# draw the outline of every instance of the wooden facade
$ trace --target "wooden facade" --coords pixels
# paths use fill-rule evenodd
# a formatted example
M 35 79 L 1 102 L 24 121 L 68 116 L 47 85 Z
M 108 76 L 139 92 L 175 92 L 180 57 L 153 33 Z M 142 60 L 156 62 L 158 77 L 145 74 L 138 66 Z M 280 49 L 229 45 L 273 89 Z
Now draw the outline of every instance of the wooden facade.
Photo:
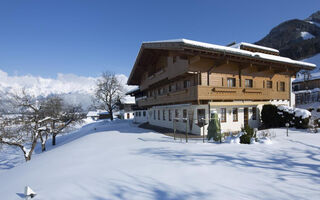
M 140 107 L 148 107 L 157 105 L 176 104 L 182 103 L 203 104 L 213 101 L 248 101 L 289 100 L 291 89 L 291 78 L 295 76 L 296 72 L 303 68 L 307 69 L 308 67 L 295 64 L 290 64 L 277 61 L 264 60 L 259 58 L 248 58 L 239 54 L 240 55 L 217 52 L 205 49 L 187 46 L 177 43 L 172 42 L 170 43 L 143 43 L 134 67 L 129 78 L 128 84 L 135 85 L 139 85 L 145 97 L 137 102 Z M 269 53 L 274 55 L 274 52 Z
M 291 82 L 297 72 L 302 69 L 314 69 L 314 65 L 280 57 L 277 50 L 246 43 L 242 43 L 231 47 L 227 47 L 186 40 L 172 41 L 148 42 L 142 45 L 128 81 L 128 85 L 139 85 L 139 92 L 131 95 L 135 96 L 139 107 L 147 112 L 147 121 L 152 125 L 171 128 L 196 134 L 206 134 L 207 126 L 202 127 L 196 126 L 200 117 L 208 122 L 212 113 L 217 112 L 221 122 L 221 129 L 225 132 L 239 131 L 246 124 L 252 127 L 258 127 L 260 123 L 260 112 L 264 104 L 290 105 L 293 96 L 291 92 Z

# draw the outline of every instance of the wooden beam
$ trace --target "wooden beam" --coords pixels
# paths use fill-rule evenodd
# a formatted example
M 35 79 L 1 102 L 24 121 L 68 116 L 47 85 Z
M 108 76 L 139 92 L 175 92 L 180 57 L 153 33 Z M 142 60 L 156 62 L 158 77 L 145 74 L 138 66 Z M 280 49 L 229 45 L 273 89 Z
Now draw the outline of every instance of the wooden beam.
M 197 56 L 193 56 L 193 57 L 189 59 L 189 64 L 193 64 L 200 61 L 201 60 L 200 55 L 195 55 Z

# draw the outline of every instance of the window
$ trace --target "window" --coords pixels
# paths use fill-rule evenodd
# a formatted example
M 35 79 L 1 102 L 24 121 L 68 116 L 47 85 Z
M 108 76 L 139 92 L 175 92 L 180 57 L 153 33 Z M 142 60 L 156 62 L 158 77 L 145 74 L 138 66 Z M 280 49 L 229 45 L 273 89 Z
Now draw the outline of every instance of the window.
M 184 80 L 184 88 L 189 88 L 190 86 L 190 80 Z
M 205 120 L 205 109 L 198 109 L 197 112 L 197 116 L 198 124 L 200 121 L 201 123 L 204 118 Z
M 154 115 L 153 113 L 154 116 L 154 120 L 156 120 L 156 110 L 154 110 Z
M 178 119 L 179 117 L 179 110 L 177 109 L 175 109 L 175 118 Z
M 285 91 L 285 82 L 280 82 L 279 89 L 279 91 Z
M 146 111 L 143 111 L 143 117 L 147 116 L 146 115 Z
M 254 87 L 253 86 L 253 80 L 251 79 L 245 79 L 245 87 L 250 88 Z
M 164 91 L 164 89 L 163 88 L 159 88 L 158 91 L 158 95 L 163 95 Z
M 221 122 L 226 122 L 226 108 L 221 108 Z
M 254 107 L 252 109 L 252 120 L 256 120 L 257 118 L 257 109 L 258 108 Z
M 165 110 L 163 110 L 163 120 L 165 120 Z
M 158 120 L 160 120 L 160 110 L 158 110 Z
M 173 84 L 169 86 L 169 90 L 170 92 L 174 92 L 176 89 L 176 84 Z
M 266 84 L 266 88 L 272 88 L 272 81 L 267 81 Z
M 238 120 L 238 108 L 233 108 L 232 112 L 233 114 L 233 122 L 237 122 Z
M 183 111 L 183 119 L 184 117 L 183 121 L 186 122 L 187 120 L 186 121 L 187 115 L 187 110 L 185 108 Z
M 168 114 L 169 116 L 168 117 L 169 121 L 172 121 L 171 110 L 168 110 Z
M 227 81 L 227 86 L 230 87 L 236 87 L 236 79 L 234 78 L 228 78 Z

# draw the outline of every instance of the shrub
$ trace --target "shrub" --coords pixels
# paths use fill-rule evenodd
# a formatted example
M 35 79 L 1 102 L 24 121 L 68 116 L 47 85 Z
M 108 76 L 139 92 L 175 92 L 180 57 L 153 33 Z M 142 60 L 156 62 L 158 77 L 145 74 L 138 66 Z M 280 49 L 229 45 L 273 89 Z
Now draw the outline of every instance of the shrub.
M 310 112 L 311 112 L 315 109 L 313 108 L 308 108 L 307 110 Z
M 295 127 L 299 129 L 307 129 L 309 124 L 309 118 L 302 119 L 302 117 L 296 117 L 295 120 Z
M 241 136 L 240 137 L 240 143 L 243 144 L 250 144 L 251 140 L 251 139 L 253 136 L 254 132 L 252 128 L 248 125 L 244 125 L 246 126 L 243 128 L 242 127 L 242 132 L 244 132 L 246 133 Z
M 320 127 L 320 119 L 319 118 L 314 120 L 314 124 L 316 127 Z
M 274 105 L 264 105 L 261 112 L 261 117 L 262 121 L 265 126 L 265 128 L 279 127 L 280 126 L 276 123 L 279 121 L 275 119 L 279 118 L 278 111 L 277 107 Z
M 285 127 L 285 124 L 288 123 L 290 124 L 290 127 L 302 128 L 304 129 L 308 128 L 309 121 L 311 114 L 309 111 L 302 109 L 285 106 L 266 105 L 264 105 L 262 110 L 261 115 L 262 122 L 265 128 Z

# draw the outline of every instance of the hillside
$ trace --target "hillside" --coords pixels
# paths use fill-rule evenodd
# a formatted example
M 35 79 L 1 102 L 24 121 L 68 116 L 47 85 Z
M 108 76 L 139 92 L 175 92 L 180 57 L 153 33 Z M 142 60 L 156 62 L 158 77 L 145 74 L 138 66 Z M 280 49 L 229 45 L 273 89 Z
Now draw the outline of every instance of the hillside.
M 311 57 L 319 53 L 320 53 L 320 11 L 317 11 L 307 18 L 303 20 L 298 19 L 294 19 L 286 21 L 280 24 L 271 30 L 269 34 L 259 41 L 254 44 L 256 44 L 273 48 L 280 50 L 280 55 L 294 59 L 299 60 Z
M 179 139 L 175 141 L 171 138 L 163 135 L 139 128 L 128 121 L 119 120 L 112 123 L 104 121 L 96 122 L 85 126 L 73 135 L 72 140 L 67 140 L 56 147 L 44 153 L 36 154 L 30 162 L 21 164 L 9 170 L 0 170 L 0 188 L 1 200 L 22 199 L 24 186 L 29 185 L 37 194 L 34 200 L 41 199 L 51 200 L 62 199 L 93 199 L 97 200 L 118 199 L 221 199 L 316 199 L 320 196 L 319 186 L 320 180 L 319 167 L 320 163 L 319 150 L 320 143 L 319 134 L 312 134 L 291 129 L 287 138 L 285 135 L 285 129 L 274 129 L 269 131 L 277 136 L 271 142 L 248 145 L 202 143 L 202 140 L 191 139 L 188 144 Z

